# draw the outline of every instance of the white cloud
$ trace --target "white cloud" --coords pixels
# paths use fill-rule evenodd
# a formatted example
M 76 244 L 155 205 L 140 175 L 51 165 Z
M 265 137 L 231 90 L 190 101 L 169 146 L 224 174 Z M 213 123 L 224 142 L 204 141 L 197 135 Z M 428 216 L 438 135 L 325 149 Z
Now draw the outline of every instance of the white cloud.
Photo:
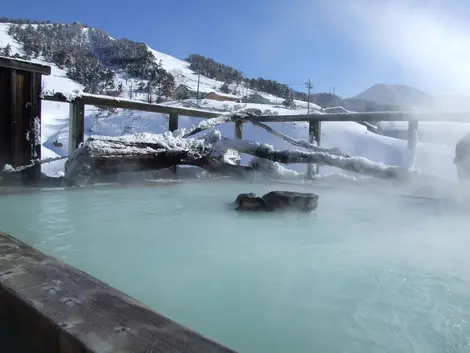
M 337 29 L 354 40 L 358 47 L 377 52 L 381 56 L 385 56 L 399 63 L 409 75 L 419 78 L 423 85 L 437 93 L 470 93 L 470 28 L 468 2 L 464 1 L 380 0 L 372 0 L 368 1 L 356 0 L 338 6 L 338 2 L 324 3 Z

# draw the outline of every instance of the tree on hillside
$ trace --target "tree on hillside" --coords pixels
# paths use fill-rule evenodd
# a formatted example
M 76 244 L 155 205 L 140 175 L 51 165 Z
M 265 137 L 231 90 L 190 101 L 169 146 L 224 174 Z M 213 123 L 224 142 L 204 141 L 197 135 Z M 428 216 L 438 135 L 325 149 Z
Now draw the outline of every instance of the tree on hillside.
M 1 55 L 8 57 L 12 56 L 11 55 L 11 47 L 9 43 L 0 51 Z
M 155 57 L 145 44 L 125 39 L 112 39 L 106 32 L 91 27 L 87 32 L 83 32 L 84 25 L 77 22 L 70 24 L 32 25 L 27 21 L 20 21 L 9 26 L 8 33 L 23 46 L 23 50 L 28 58 L 42 56 L 45 60 L 53 63 L 65 71 L 68 77 L 84 85 L 85 92 L 102 93 L 115 88 L 115 70 L 120 69 L 127 71 L 130 77 L 137 78 L 148 82 L 150 72 L 156 72 L 149 87 L 154 93 L 166 95 L 170 95 L 174 85 L 174 79 L 162 66 L 161 62 L 157 62 Z
M 328 92 L 319 92 L 321 93 L 316 93 L 311 95 L 311 102 L 312 102 L 324 108 L 340 105 L 342 105 L 342 99 L 338 96 Z
M 227 83 L 228 82 L 224 82 L 224 84 L 220 87 L 220 91 L 224 93 L 228 93 L 227 94 L 230 92 L 229 87 Z
M 150 104 L 152 101 L 152 95 L 155 94 L 159 97 L 170 97 L 174 89 L 175 84 L 173 76 L 162 68 L 161 65 L 156 65 L 148 74 L 148 81 L 146 89 L 147 89 L 148 101 Z
M 295 106 L 294 102 L 294 98 L 293 91 L 289 89 L 285 97 L 285 99 L 282 104 L 286 107 L 290 109 L 294 108 Z

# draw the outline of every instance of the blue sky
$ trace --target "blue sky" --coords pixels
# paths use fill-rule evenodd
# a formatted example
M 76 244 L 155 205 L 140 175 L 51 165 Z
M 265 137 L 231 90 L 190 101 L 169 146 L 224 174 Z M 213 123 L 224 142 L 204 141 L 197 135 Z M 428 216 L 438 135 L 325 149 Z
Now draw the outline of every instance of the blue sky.
M 226 1 L 222 0 L 175 0 L 169 1 L 141 0 L 136 2 L 117 0 L 82 0 L 74 3 L 73 7 L 66 2 L 55 0 L 20 0 L 3 4 L 1 16 L 49 20 L 68 23 L 78 21 L 104 30 L 114 37 L 122 37 L 145 42 L 154 49 L 182 59 L 191 53 L 198 53 L 241 70 L 248 76 L 270 78 L 289 84 L 302 84 L 311 77 L 316 91 L 332 91 L 334 86 L 337 93 L 343 96 L 355 95 L 375 83 L 408 84 L 435 93 L 470 93 L 470 40 L 469 16 L 470 0 L 448 0 L 444 1 L 424 0 L 253 0 Z M 291 87 L 302 90 L 301 85 Z

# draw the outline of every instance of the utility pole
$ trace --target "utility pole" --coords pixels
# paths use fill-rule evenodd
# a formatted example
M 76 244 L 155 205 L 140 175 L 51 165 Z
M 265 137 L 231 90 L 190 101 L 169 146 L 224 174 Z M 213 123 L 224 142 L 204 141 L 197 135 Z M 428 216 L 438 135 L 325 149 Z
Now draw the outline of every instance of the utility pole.
M 310 111 L 310 91 L 313 87 L 311 83 L 310 77 L 307 83 L 305 83 L 307 88 L 308 88 L 308 97 L 307 101 L 308 105 L 307 107 L 308 111 L 308 115 Z
M 197 89 L 197 98 L 196 96 L 197 102 L 199 102 L 199 91 L 200 75 L 200 68 L 199 70 L 200 63 L 198 59 L 197 73 L 198 73 Z
M 335 93 L 335 88 L 333 85 L 332 89 L 333 87 L 333 94 L 334 98 L 333 96 L 334 100 L 334 105 L 337 106 L 338 104 Z

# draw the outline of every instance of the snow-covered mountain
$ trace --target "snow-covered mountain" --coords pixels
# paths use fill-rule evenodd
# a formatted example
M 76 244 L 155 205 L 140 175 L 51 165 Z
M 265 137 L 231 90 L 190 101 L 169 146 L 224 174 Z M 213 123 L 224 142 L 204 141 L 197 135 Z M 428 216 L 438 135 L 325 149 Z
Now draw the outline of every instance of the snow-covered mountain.
M 401 109 L 436 109 L 442 111 L 470 111 L 470 97 L 463 95 L 432 95 L 416 88 L 405 85 L 389 84 L 376 84 L 353 97 L 352 100 L 362 100 L 368 102 L 372 102 L 380 105 L 384 105 Z
M 325 147 L 338 147 L 351 155 L 362 156 L 375 161 L 393 165 L 403 165 L 407 162 L 408 154 L 406 141 L 374 134 L 361 125 L 351 122 L 336 122 L 322 124 L 321 145 Z M 158 114 L 119 110 L 115 112 L 102 111 L 94 107 L 87 106 L 85 114 L 85 137 L 92 135 L 101 135 L 114 136 L 139 132 L 161 133 L 168 130 L 168 117 L 164 114 Z M 420 124 L 422 132 L 433 134 L 447 133 L 448 137 L 444 140 L 438 138 L 418 144 L 416 165 L 417 169 L 441 177 L 455 179 L 455 171 L 452 162 L 455 143 L 465 131 L 470 132 L 470 124 L 434 123 Z M 42 158 L 68 155 L 68 104 L 42 101 Z M 245 107 L 256 108 L 276 114 L 306 114 L 306 102 L 297 101 L 297 109 L 287 109 L 280 104 L 283 99 L 266 93 L 258 92 L 262 96 L 270 100 L 271 104 L 257 104 L 203 99 L 198 102 L 193 99 L 166 102 L 165 104 L 180 106 L 194 106 L 199 105 L 205 109 L 212 109 L 220 111 L 228 111 Z M 174 76 L 176 85 L 184 84 L 192 88 L 196 87 L 198 78 L 196 73 L 190 68 L 189 63 L 147 47 L 148 51 L 153 54 L 156 60 L 161 60 L 162 67 Z M 40 55 L 31 61 L 51 66 L 52 74 L 43 78 L 43 89 L 68 93 L 83 90 L 85 86 L 69 78 L 66 71 Z M 243 131 L 244 139 L 253 140 L 271 144 L 281 149 L 293 147 L 288 143 L 271 135 L 258 127 L 246 124 Z M 295 138 L 307 140 L 308 126 L 304 123 L 271 123 L 271 127 Z M 122 96 L 127 97 L 140 83 L 138 79 L 130 77 L 127 72 L 115 69 L 116 86 L 122 85 Z M 23 46 L 8 34 L 9 24 L 3 23 L 0 27 L 0 48 L 9 45 L 12 54 L 24 55 Z M 214 90 L 219 92 L 223 83 L 201 75 L 199 82 L 201 90 Z M 43 165 L 43 171 L 50 175 L 61 175 L 63 168 L 63 161 Z M 201 119 L 180 116 L 179 127 L 188 127 Z M 233 123 L 220 126 L 221 132 L 226 136 L 234 137 Z M 321 167 L 321 173 L 338 172 L 335 168 Z M 300 172 L 305 172 L 305 165 L 288 166 Z M 145 93 L 134 93 L 133 99 L 146 99 Z M 311 105 L 311 109 L 319 109 L 319 106 Z
M 436 104 L 436 98 L 427 93 L 418 89 L 406 85 L 388 84 L 375 84 L 366 90 L 356 95 L 354 98 L 370 101 L 380 104 L 400 107 L 411 108 L 429 107 Z

